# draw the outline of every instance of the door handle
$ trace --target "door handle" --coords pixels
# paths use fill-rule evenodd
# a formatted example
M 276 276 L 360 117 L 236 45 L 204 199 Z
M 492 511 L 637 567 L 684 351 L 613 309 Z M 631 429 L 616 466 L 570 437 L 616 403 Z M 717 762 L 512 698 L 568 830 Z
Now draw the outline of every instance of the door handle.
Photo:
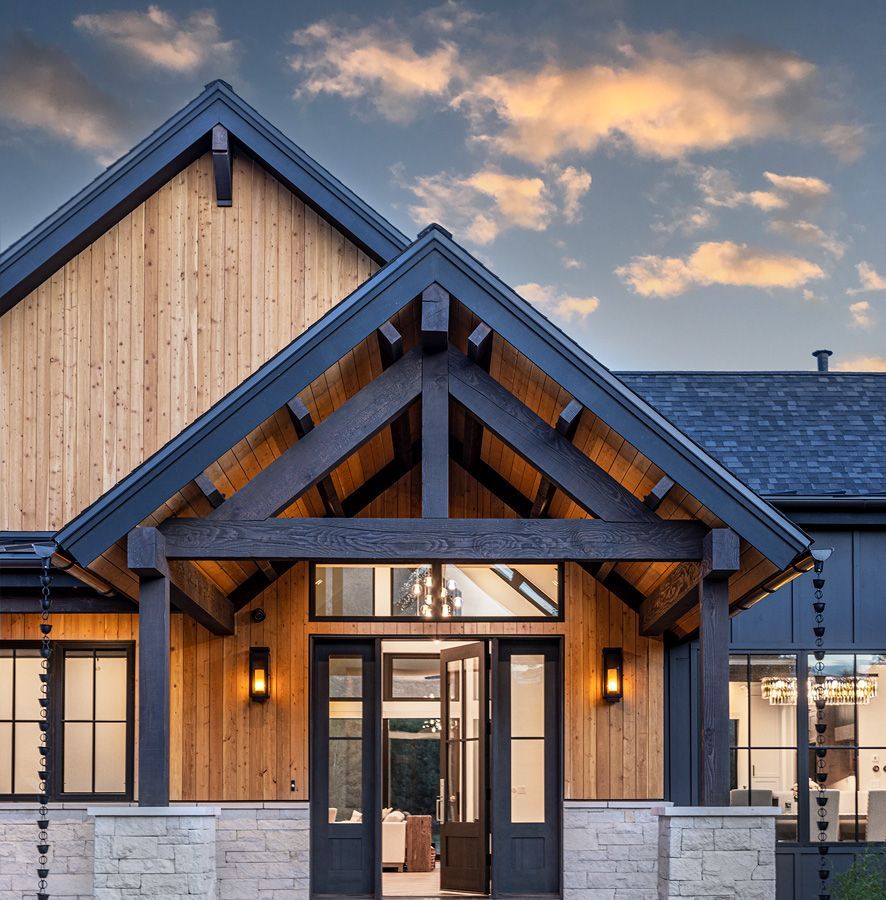
M 436 810 L 438 822 L 442 825 L 444 823 L 445 813 L 445 806 L 444 802 L 445 790 L 445 780 L 441 778 L 439 781 L 439 794 L 436 800 Z

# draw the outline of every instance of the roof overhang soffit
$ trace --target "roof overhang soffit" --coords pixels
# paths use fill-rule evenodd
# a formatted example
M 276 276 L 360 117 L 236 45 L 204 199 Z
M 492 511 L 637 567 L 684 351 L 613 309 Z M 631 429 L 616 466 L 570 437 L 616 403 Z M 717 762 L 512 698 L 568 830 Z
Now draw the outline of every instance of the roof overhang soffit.
M 59 543 L 85 565 L 155 510 L 158 498 L 171 496 L 363 340 L 436 281 L 584 405 L 590 409 L 775 564 L 783 568 L 810 544 L 808 538 L 629 390 L 610 373 L 438 229 L 433 228 L 215 406 L 60 532 Z

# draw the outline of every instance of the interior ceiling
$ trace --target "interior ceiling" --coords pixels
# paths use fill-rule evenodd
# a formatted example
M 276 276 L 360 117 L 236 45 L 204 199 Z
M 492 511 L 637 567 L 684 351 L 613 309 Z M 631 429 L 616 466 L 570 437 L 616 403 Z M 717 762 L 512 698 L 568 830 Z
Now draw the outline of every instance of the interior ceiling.
M 583 410 L 573 444 L 634 495 L 642 500 L 665 474 L 589 409 Z M 204 471 L 224 497 L 229 497 L 298 440 L 289 413 L 283 407 Z M 375 335 L 361 342 L 299 395 L 317 425 L 382 372 L 382 363 Z M 495 334 L 490 374 L 552 427 L 572 397 L 517 350 Z M 346 499 L 395 458 L 391 427 L 385 428 L 330 474 L 338 497 Z M 483 431 L 481 460 L 531 503 L 541 482 L 539 472 L 488 431 Z M 404 516 L 420 516 L 420 481 L 414 471 L 362 514 Z M 155 525 L 172 516 L 206 516 L 212 507 L 193 481 L 159 507 L 142 525 Z M 656 511 L 664 519 L 698 519 L 715 528 L 724 524 L 687 492 L 675 484 Z M 619 563 L 614 571 L 643 595 L 649 596 L 673 570 L 675 563 Z M 226 594 L 255 576 L 259 568 L 250 561 L 194 563 Z M 126 567 L 125 547 L 121 542 L 93 563 L 92 568 L 129 596 L 137 594 L 137 583 Z M 736 588 L 756 585 L 775 570 L 773 566 L 743 543 L 743 570 L 734 577 Z M 450 341 L 463 352 L 467 352 L 467 338 L 480 320 L 455 300 L 450 313 Z M 413 301 L 391 320 L 403 336 L 405 352 L 419 343 L 418 301 Z M 317 488 L 312 488 L 281 514 L 292 517 L 321 517 L 327 514 Z M 547 514 L 555 518 L 588 518 L 586 512 L 558 489 Z M 480 501 L 469 511 L 460 508 L 458 484 L 450 485 L 453 516 L 496 516 Z M 456 404 L 450 403 L 450 435 L 463 443 L 466 415 Z M 476 495 L 483 489 L 454 462 L 451 474 Z M 420 438 L 420 407 L 415 403 L 408 413 L 412 441 Z M 680 629 L 694 630 L 692 613 L 679 625 Z

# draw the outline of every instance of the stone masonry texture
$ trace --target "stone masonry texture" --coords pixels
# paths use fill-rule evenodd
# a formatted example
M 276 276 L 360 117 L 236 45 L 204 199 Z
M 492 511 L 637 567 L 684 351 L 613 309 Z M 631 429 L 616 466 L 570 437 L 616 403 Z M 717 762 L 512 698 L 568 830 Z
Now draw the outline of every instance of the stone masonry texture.
M 50 839 L 48 892 L 56 900 L 85 900 L 93 897 L 93 822 L 84 809 L 69 810 L 52 808 L 50 812 Z M 20 807 L 0 809 L 0 900 L 16 900 L 35 896 L 37 885 L 37 828 L 36 824 L 37 808 Z
M 704 898 L 710 900 L 773 900 L 776 895 L 775 820 L 774 816 L 685 816 L 674 815 L 659 817 L 658 898 Z
M 212 900 L 216 897 L 216 817 L 211 815 L 155 815 L 138 816 L 125 814 L 118 816 L 102 815 L 95 818 L 94 892 L 95 900 L 122 900 L 126 898 L 157 898 L 161 900 L 183 900 L 189 898 Z

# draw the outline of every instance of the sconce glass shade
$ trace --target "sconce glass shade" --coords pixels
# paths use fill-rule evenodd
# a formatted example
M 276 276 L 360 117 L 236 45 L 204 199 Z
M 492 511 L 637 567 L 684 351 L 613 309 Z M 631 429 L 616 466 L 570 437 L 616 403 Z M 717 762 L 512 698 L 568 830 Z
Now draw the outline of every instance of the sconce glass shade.
M 622 648 L 603 648 L 603 658 L 602 673 L 603 673 L 602 696 L 606 702 L 617 702 L 622 699 L 624 686 L 623 681 L 623 653 Z
M 250 698 L 257 702 L 263 702 L 269 699 L 270 695 L 270 652 L 268 647 L 251 647 L 249 654 L 249 674 Z

